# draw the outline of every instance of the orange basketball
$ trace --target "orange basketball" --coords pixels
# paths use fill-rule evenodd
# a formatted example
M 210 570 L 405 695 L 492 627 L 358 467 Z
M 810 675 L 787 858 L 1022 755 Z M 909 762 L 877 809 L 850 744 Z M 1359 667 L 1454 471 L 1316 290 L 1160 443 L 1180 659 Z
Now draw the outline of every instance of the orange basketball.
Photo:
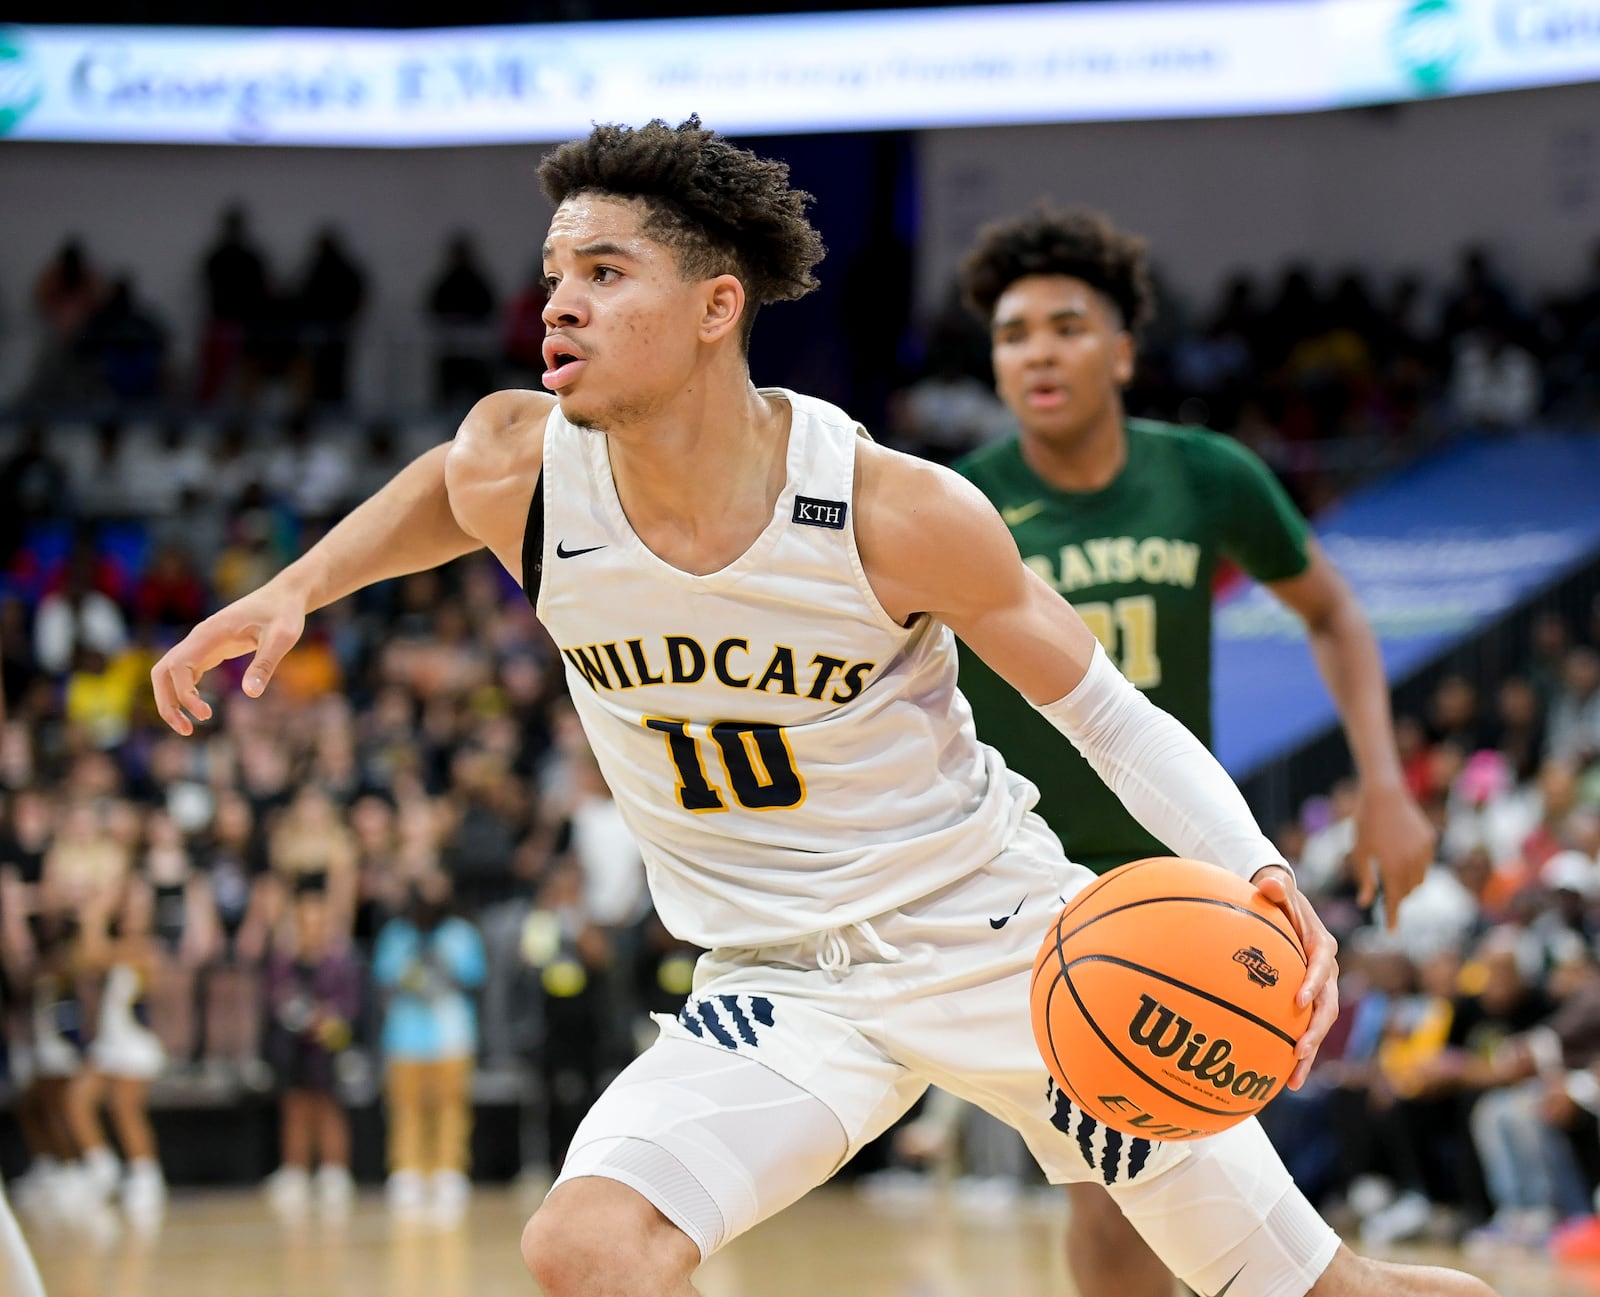
M 1282 1088 L 1294 1066 L 1293 1046 L 1310 1021 L 1310 1010 L 1294 1003 L 1306 969 L 1305 948 L 1283 911 L 1260 896 L 1252 883 L 1211 864 L 1169 857 L 1142 860 L 1117 868 L 1087 887 L 1064 908 L 1040 948 L 1031 983 L 1032 1021 L 1036 1040 L 1053 1080 L 1078 1108 L 1115 1130 L 1160 1141 L 1182 1141 L 1221 1131 L 1258 1111 Z

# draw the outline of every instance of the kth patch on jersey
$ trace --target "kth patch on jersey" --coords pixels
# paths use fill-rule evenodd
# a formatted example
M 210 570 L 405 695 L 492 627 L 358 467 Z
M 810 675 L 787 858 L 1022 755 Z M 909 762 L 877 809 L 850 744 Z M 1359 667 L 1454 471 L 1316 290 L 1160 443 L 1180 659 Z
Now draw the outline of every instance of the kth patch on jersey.
M 844 530 L 848 507 L 845 502 L 818 499 L 796 495 L 792 519 L 794 523 L 838 530 Z

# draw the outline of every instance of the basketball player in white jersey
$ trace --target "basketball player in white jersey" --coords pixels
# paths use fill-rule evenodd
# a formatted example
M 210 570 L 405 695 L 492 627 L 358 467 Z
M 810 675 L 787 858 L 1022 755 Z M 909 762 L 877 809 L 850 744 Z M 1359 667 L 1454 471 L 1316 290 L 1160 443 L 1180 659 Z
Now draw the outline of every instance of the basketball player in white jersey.
M 1336 1012 L 1334 945 L 1225 774 L 1198 742 L 1121 678 L 1072 609 L 1026 567 L 993 507 L 952 472 L 878 448 L 846 414 L 815 399 L 751 385 L 745 349 L 755 307 L 809 292 L 822 249 L 783 166 L 731 146 L 691 120 L 681 126 L 603 127 L 547 157 L 540 175 L 556 209 L 545 244 L 547 394 L 505 391 L 482 399 L 450 444 L 423 455 L 273 581 L 200 624 L 152 672 L 160 713 L 180 735 L 212 715 L 198 684 L 221 660 L 252 652 L 244 689 L 259 696 L 311 612 L 363 586 L 487 547 L 517 576 L 564 656 L 570 690 L 607 781 L 639 839 L 657 909 L 672 932 L 707 949 L 686 1007 L 590 1110 L 553 1189 L 522 1234 L 524 1259 L 550 1297 L 686 1297 L 701 1259 L 828 1178 L 934 1082 L 1013 1123 L 1053 1180 L 1103 1182 L 1167 1266 L 1208 1297 L 1364 1294 L 1482 1297 L 1491 1290 L 1465 1275 L 1364 1261 L 1343 1247 L 1294 1186 L 1255 1121 L 1196 1143 L 1157 1144 L 1104 1129 L 1051 1091 L 1028 1026 L 1028 972 L 1043 932 L 1064 900 L 1091 879 L 1029 810 L 1036 793 L 978 741 L 955 681 L 954 631 L 1074 741 L 1162 841 L 1240 872 L 1289 913 L 1311 956 L 1302 995 L 1315 1007 L 1289 1083 L 1298 1085 Z

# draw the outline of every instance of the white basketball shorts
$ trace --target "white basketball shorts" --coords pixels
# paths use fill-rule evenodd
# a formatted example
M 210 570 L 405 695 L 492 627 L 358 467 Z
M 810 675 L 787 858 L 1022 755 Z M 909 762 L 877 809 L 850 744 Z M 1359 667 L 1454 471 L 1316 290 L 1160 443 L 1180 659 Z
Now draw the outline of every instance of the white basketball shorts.
M 1298 1190 L 1254 1119 L 1208 1139 L 1166 1145 L 1111 1132 L 1054 1091 L 1032 1038 L 1028 982 L 1039 943 L 1066 900 L 1094 878 L 1067 860 L 1043 821 L 1029 813 L 1006 852 L 969 877 L 890 914 L 781 948 L 712 951 L 700 960 L 694 990 L 678 1018 L 661 1018 L 662 1036 L 611 1085 L 581 1124 L 557 1182 L 597 1175 L 628 1184 L 650 1201 L 708 1254 L 832 1176 L 861 1147 L 882 1133 L 932 1084 L 977 1104 L 1019 1131 L 1052 1183 L 1091 1180 L 1103 1184 L 1172 1272 L 1200 1293 L 1247 1297 L 1289 1297 L 1306 1292 L 1336 1254 L 1338 1239 Z

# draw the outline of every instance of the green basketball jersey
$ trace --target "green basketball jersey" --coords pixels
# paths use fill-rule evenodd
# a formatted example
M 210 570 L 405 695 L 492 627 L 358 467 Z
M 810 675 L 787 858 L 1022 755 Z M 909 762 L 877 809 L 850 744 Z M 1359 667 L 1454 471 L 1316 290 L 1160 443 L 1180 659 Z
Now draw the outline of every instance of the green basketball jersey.
M 1212 585 L 1218 563 L 1224 556 L 1264 583 L 1302 574 L 1308 564 L 1307 524 L 1264 463 L 1235 440 L 1206 431 L 1128 420 L 1126 464 L 1114 480 L 1096 493 L 1061 492 L 1043 481 L 1025 463 L 1017 439 L 983 448 L 955 466 L 998 507 L 1028 565 L 1071 602 L 1126 676 L 1158 705 L 1176 717 L 1209 746 L 1211 737 Z M 1024 699 L 963 645 L 959 685 L 973 706 L 979 737 L 999 749 L 1010 766 L 1039 786 L 1038 810 L 1062 839 L 1070 857 L 1097 870 L 1169 850 L 1139 825 L 1071 744 Z

